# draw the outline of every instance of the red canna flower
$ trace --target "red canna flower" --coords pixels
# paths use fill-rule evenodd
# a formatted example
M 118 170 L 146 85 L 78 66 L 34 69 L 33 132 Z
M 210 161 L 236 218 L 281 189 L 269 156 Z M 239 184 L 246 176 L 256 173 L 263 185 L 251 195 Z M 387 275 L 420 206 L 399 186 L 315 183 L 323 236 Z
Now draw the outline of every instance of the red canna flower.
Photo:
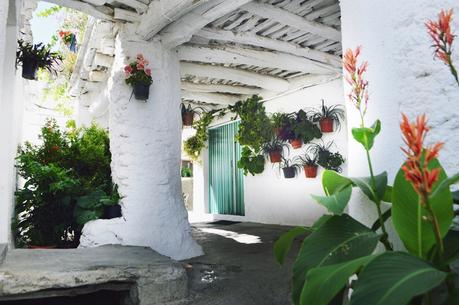
M 347 73 L 345 76 L 346 81 L 351 87 L 351 91 L 348 96 L 350 100 L 359 111 L 363 121 L 363 117 L 366 113 L 369 96 L 368 91 L 368 81 L 364 80 L 364 75 L 367 70 L 368 66 L 368 62 L 364 61 L 358 67 L 358 58 L 361 52 L 361 47 L 359 46 L 354 51 L 350 49 L 346 51 L 344 56 L 343 61 L 344 68 Z
M 452 45 L 454 41 L 455 37 L 452 31 L 451 27 L 451 23 L 453 15 L 453 9 L 446 11 L 442 10 L 439 15 L 437 21 L 430 20 L 425 24 L 427 28 L 428 32 L 434 43 L 433 47 L 435 50 L 435 56 L 443 62 L 450 67 L 451 72 L 459 85 L 459 81 L 456 69 L 454 66 L 452 59 Z
M 401 148 L 408 159 L 402 169 L 404 171 L 406 180 L 412 184 L 416 192 L 421 195 L 426 196 L 432 191 L 432 187 L 438 179 L 440 172 L 440 168 L 430 169 L 428 167 L 429 162 L 433 159 L 438 157 L 439 152 L 443 145 L 443 143 L 436 143 L 434 146 L 424 147 L 424 141 L 430 128 L 427 125 L 426 114 L 418 116 L 415 123 L 410 123 L 406 115 L 402 113 L 402 122 L 400 126 L 403 135 L 403 139 L 408 148 Z

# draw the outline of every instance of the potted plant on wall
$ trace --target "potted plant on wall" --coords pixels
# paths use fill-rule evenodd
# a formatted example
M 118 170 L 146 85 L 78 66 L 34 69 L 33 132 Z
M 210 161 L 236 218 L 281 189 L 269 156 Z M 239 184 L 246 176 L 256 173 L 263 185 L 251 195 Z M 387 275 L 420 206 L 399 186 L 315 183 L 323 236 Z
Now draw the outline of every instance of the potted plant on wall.
M 33 45 L 22 40 L 18 40 L 18 48 L 16 54 L 16 66 L 22 66 L 22 77 L 31 80 L 35 80 L 38 69 L 43 69 L 47 70 L 50 74 L 56 75 L 59 64 L 62 59 L 58 52 L 52 52 L 50 48 L 41 43 Z
M 305 111 L 301 110 L 297 112 L 295 119 L 291 122 L 291 132 L 292 138 L 290 142 L 293 148 L 301 148 L 303 143 L 308 143 L 315 139 L 319 139 L 322 137 L 322 133 L 318 127 L 313 122 L 310 118 Z
M 290 159 L 282 158 L 282 160 L 280 164 L 280 168 L 282 169 L 284 176 L 284 178 L 289 179 L 295 178 L 298 173 L 300 172 L 301 168 L 301 164 L 297 158 Z
M 328 133 L 334 131 L 334 124 L 339 129 L 341 125 L 341 121 L 345 119 L 345 114 L 344 110 L 341 105 L 325 106 L 323 99 L 321 109 L 316 111 L 313 115 L 313 119 L 315 122 L 319 122 L 320 127 L 322 132 Z
M 300 156 L 299 159 L 304 170 L 306 178 L 315 178 L 317 177 L 318 167 L 318 155 L 315 153 L 307 153 L 303 156 Z
M 285 139 L 287 138 L 288 128 L 289 125 L 292 117 L 292 114 L 284 113 L 280 113 L 278 112 L 271 115 L 271 121 L 275 135 L 280 138 Z
M 146 68 L 149 63 L 142 54 L 138 54 L 135 61 L 125 66 L 124 70 L 126 79 L 125 80 L 126 84 L 133 86 L 133 94 L 137 100 L 148 100 L 149 96 L 149 90 L 152 83 L 151 69 Z
M 280 163 L 282 160 L 282 155 L 284 148 L 288 147 L 286 143 L 282 140 L 276 137 L 275 137 L 269 142 L 264 144 L 263 147 L 263 151 L 269 158 L 271 163 Z
M 342 155 L 338 152 L 331 152 L 331 146 L 335 143 L 332 141 L 325 145 L 326 144 L 320 143 L 322 144 L 315 143 L 311 144 L 306 151 L 313 154 L 317 154 L 318 158 L 317 164 L 321 166 L 326 169 L 335 171 L 340 173 L 342 170 L 341 166 L 345 161 Z
M 201 107 L 195 107 L 193 108 L 191 104 L 186 105 L 182 102 L 181 107 L 182 125 L 186 127 L 192 126 L 193 124 L 195 115 L 204 112 L 204 109 Z
M 77 43 L 76 35 L 72 32 L 67 30 L 60 30 L 58 33 L 58 34 L 62 41 L 72 52 L 76 53 L 77 49 L 76 45 Z

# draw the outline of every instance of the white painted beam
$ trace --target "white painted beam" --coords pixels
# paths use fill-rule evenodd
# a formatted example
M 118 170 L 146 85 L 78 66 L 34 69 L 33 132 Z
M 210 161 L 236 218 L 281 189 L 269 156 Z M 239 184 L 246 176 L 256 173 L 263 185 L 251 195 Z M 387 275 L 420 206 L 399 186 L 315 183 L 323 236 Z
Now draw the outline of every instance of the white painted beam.
M 235 96 L 226 94 L 214 93 L 209 93 L 191 92 L 184 90 L 182 90 L 182 99 L 189 100 L 197 101 L 207 103 L 223 105 L 232 105 L 236 103 L 238 101 L 243 99 L 242 96 Z
M 123 0 L 119 1 L 115 0 L 85 0 L 83 1 L 97 6 L 101 6 L 105 4 L 111 4 L 115 2 L 118 2 L 130 7 L 134 9 L 140 14 L 144 13 L 148 8 L 148 5 L 141 1 L 137 0 Z
M 209 0 L 153 0 L 150 4 L 146 13 L 142 17 L 136 32 L 146 40 L 149 40 L 162 30 L 164 27 L 177 20 L 186 14 Z
M 336 68 L 325 64 L 313 61 L 303 57 L 275 51 L 263 51 L 251 49 L 247 49 L 238 47 L 217 47 L 183 45 L 178 50 L 179 59 L 185 61 L 191 61 L 209 63 L 232 64 L 240 64 L 265 68 L 275 68 L 290 71 L 298 71 L 317 74 L 329 74 L 336 71 Z
M 125 21 L 132 22 L 134 23 L 139 21 L 140 20 L 140 16 L 138 13 L 128 10 L 118 8 L 114 8 L 114 19 L 119 20 Z
M 267 4 L 259 2 L 253 2 L 243 6 L 241 10 L 247 11 L 253 14 L 266 18 L 270 19 L 279 23 L 293 27 L 297 29 L 315 34 L 320 36 L 324 38 L 336 41 L 341 41 L 341 32 L 335 28 L 327 26 L 318 22 L 310 21 L 302 17 L 283 9 Z
M 212 84 L 209 85 L 205 84 L 197 84 L 189 82 L 182 82 L 181 87 L 184 90 L 190 92 L 213 93 L 229 93 L 234 94 L 249 95 L 258 94 L 262 91 L 258 88 L 255 88 L 239 86 L 226 85 Z
M 232 81 L 247 85 L 261 88 L 277 92 L 282 92 L 289 89 L 289 83 L 282 79 L 274 77 L 237 69 L 224 67 L 220 66 L 204 65 L 192 63 L 181 63 L 181 77 L 192 76 L 212 78 Z
M 221 41 L 254 46 L 265 48 L 311 59 L 317 61 L 328 64 L 334 67 L 341 69 L 342 65 L 342 61 L 340 57 L 325 52 L 319 51 L 306 47 L 302 47 L 296 44 L 266 37 L 249 32 L 239 32 L 237 33 L 230 31 L 208 28 L 204 28 L 194 35 L 200 37 L 207 39 L 212 39 Z
M 209 1 L 201 5 L 168 26 L 161 32 L 161 39 L 164 45 L 171 47 L 175 47 L 189 41 L 194 34 L 202 28 L 213 21 L 229 13 L 252 1 L 250 0 L 209 0 Z
M 83 2 L 74 0 L 42 0 L 44 1 L 65 7 L 77 10 L 99 19 L 112 21 L 114 20 L 112 16 L 113 10 L 108 7 L 104 6 L 94 6 L 88 3 Z

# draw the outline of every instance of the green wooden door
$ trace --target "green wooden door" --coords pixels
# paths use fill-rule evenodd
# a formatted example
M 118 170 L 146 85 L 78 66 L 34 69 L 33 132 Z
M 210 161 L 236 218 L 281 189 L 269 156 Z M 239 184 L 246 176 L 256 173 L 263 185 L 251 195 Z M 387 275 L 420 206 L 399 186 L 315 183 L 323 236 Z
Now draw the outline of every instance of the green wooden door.
M 235 122 L 215 128 L 209 130 L 209 209 L 212 214 L 245 215 L 244 206 L 243 171 L 237 168 L 237 162 L 240 158 L 241 154 L 241 147 L 235 140 L 235 136 L 238 130 L 239 122 Z

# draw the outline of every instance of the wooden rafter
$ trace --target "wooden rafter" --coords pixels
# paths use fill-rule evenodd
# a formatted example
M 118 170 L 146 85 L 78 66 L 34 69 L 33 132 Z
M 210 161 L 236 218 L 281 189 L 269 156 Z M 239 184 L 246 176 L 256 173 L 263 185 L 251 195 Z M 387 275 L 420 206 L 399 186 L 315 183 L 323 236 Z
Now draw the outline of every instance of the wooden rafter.
M 281 92 L 289 89 L 289 84 L 287 81 L 280 78 L 270 76 L 238 69 L 219 66 L 190 63 L 181 63 L 181 71 L 182 77 L 192 76 L 212 78 L 232 81 L 240 83 L 248 86 L 252 86 L 276 92 Z
M 257 88 L 250 87 L 236 86 L 231 85 L 211 84 L 197 84 L 190 82 L 182 82 L 181 87 L 184 91 L 185 90 L 189 92 L 213 93 L 228 93 L 233 94 L 248 95 L 259 94 L 261 90 Z
M 94 6 L 88 3 L 75 0 L 42 0 L 44 1 L 65 7 L 77 10 L 94 17 L 99 19 L 113 21 L 113 10 L 106 6 Z
M 232 95 L 217 93 L 189 92 L 191 91 L 182 90 L 182 99 L 188 100 L 192 100 L 202 102 L 214 104 L 229 105 L 231 105 L 242 99 L 242 96 Z
M 243 32 L 235 33 L 231 31 L 208 28 L 205 28 L 196 33 L 196 36 L 208 39 L 213 39 L 225 42 L 229 42 L 254 46 L 261 47 L 294 55 L 299 56 L 328 64 L 334 67 L 341 69 L 342 64 L 340 57 L 306 47 L 302 47 L 296 44 L 262 36 L 249 32 Z
M 314 21 L 310 21 L 300 16 L 283 9 L 267 4 L 259 2 L 252 2 L 241 7 L 241 10 L 248 11 L 253 14 L 263 17 L 282 24 L 290 26 L 299 30 L 306 31 L 330 40 L 341 41 L 341 32 L 336 29 Z
M 208 63 L 231 64 L 238 64 L 252 66 L 271 68 L 276 68 L 281 70 L 294 71 L 299 71 L 308 73 L 323 74 L 328 74 L 332 72 L 336 72 L 336 68 L 330 66 L 322 63 L 319 63 L 303 57 L 275 51 L 265 51 L 235 47 L 223 47 L 219 48 L 204 46 L 183 45 L 178 50 L 178 55 L 181 60 Z

